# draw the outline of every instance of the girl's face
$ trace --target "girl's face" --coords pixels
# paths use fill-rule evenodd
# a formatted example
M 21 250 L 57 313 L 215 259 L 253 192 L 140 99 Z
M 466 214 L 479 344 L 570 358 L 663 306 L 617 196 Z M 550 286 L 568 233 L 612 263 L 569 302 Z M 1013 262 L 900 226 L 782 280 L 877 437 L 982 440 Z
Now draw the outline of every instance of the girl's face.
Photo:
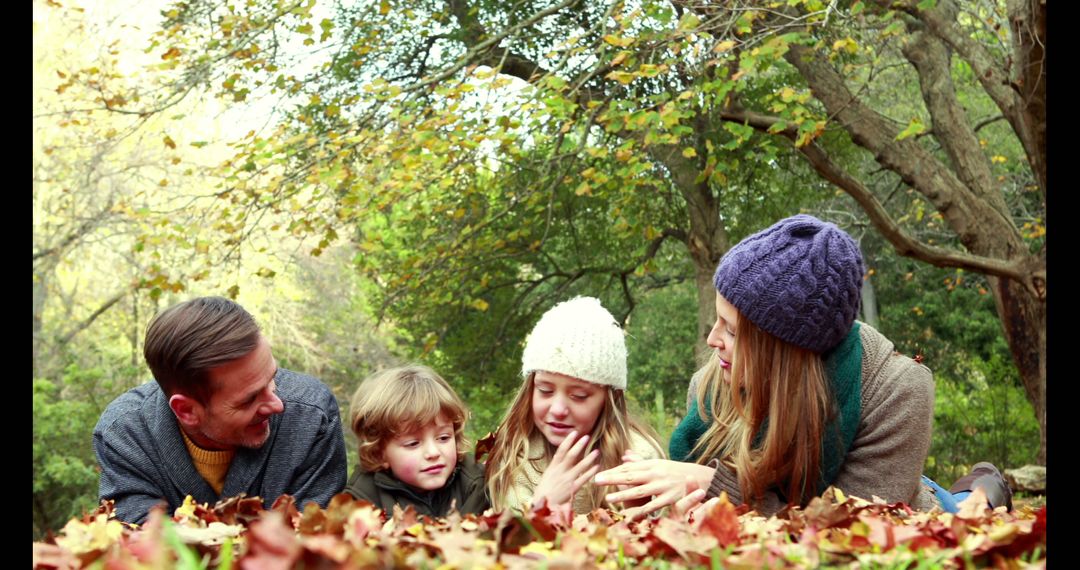
M 717 319 L 707 338 L 707 344 L 716 350 L 716 356 L 723 371 L 723 377 L 725 381 L 730 383 L 731 375 L 732 359 L 734 355 L 734 346 L 736 325 L 739 317 L 737 309 L 717 291 L 716 296 L 716 309 Z
M 551 445 L 558 446 L 572 430 L 580 435 L 590 434 L 605 404 L 608 388 L 561 374 L 538 370 L 534 374 L 532 396 L 533 422 Z

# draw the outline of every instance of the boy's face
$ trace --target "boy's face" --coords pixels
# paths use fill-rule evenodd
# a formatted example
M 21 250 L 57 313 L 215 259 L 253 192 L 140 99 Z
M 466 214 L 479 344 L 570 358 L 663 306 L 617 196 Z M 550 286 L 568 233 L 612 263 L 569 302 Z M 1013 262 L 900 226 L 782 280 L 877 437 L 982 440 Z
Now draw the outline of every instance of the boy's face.
M 446 417 L 440 414 L 434 421 L 412 431 L 398 435 L 388 442 L 383 453 L 384 460 L 383 467 L 389 468 L 397 479 L 415 488 L 427 491 L 442 488 L 456 467 L 457 459 L 457 449 L 454 426 Z

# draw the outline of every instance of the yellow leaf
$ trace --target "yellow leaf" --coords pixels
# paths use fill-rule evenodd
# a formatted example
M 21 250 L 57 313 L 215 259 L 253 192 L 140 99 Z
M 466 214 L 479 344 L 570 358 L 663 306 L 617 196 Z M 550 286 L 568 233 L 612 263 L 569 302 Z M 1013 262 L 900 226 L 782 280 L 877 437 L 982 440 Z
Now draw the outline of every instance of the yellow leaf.
M 841 40 L 837 40 L 832 47 L 833 51 L 837 51 L 844 50 L 851 54 L 857 53 L 858 49 L 858 45 L 852 38 L 848 37 Z
M 546 559 L 552 552 L 552 543 L 545 541 L 534 541 L 520 548 L 520 554 L 524 556 L 530 554 L 534 554 L 542 556 Z
M 682 150 L 682 155 L 687 158 L 692 158 L 698 155 L 696 151 L 693 147 L 687 147 Z
M 194 517 L 195 513 L 196 503 L 191 495 L 187 495 L 182 505 L 174 511 L 174 517 L 178 518 L 187 517 Z
M 219 545 L 230 539 L 239 537 L 246 527 L 240 525 L 228 525 L 219 521 L 209 522 L 206 528 L 198 527 L 190 527 L 179 525 L 174 526 L 177 535 L 182 541 L 188 544 L 199 544 L 203 546 Z
M 388 14 L 391 8 L 390 4 L 388 0 L 382 0 L 380 3 L 380 10 L 379 8 L 380 15 L 384 15 Z
M 731 40 L 727 40 L 720 42 L 714 47 L 712 51 L 716 53 L 723 53 L 730 50 L 735 46 L 735 42 Z
M 473 307 L 481 311 L 486 311 L 489 307 L 489 303 L 482 299 L 476 299 L 472 304 Z
M 62 536 L 56 537 L 56 544 L 76 555 L 105 549 L 113 545 L 123 535 L 123 526 L 118 520 L 109 520 L 106 514 L 99 514 L 91 523 L 85 524 L 76 519 L 71 519 L 62 530 Z
M 176 143 L 167 135 L 166 135 L 163 140 L 164 143 L 167 147 L 171 149 L 175 149 L 176 147 Z
M 613 79 L 624 85 L 628 84 L 635 79 L 635 75 L 631 73 L 618 71 L 612 71 L 605 77 L 608 79 Z
M 635 39 L 626 37 L 616 36 L 612 34 L 608 34 L 603 37 L 604 41 L 609 44 L 618 47 L 627 47 L 634 43 Z
M 621 51 L 612 59 L 611 64 L 612 66 L 616 66 L 622 63 L 629 56 L 630 52 L 628 51 Z

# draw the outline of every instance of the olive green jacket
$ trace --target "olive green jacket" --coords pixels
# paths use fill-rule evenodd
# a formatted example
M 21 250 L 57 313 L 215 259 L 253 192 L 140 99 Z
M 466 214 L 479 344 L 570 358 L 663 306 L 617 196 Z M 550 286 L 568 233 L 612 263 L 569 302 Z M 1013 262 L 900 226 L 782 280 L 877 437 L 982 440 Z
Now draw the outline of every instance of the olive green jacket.
M 459 463 L 443 487 L 432 491 L 418 490 L 400 481 L 388 470 L 369 472 L 358 466 L 343 491 L 357 499 L 369 501 L 389 515 L 393 512 L 394 504 L 399 505 L 403 509 L 412 504 L 418 514 L 434 517 L 444 517 L 450 512 L 452 504 L 460 514 L 478 514 L 490 507 L 486 492 L 483 465 L 476 463 L 473 454 L 468 454 Z

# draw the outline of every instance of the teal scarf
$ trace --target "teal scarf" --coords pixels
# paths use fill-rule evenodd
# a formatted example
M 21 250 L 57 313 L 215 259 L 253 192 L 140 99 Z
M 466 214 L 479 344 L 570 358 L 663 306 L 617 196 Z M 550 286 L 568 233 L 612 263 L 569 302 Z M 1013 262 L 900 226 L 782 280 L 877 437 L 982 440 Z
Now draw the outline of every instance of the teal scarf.
M 838 415 L 826 428 L 825 438 L 822 442 L 821 471 L 817 492 L 822 493 L 836 478 L 855 436 L 861 416 L 861 393 L 862 347 L 859 335 L 860 324 L 856 322 L 843 340 L 837 347 L 823 354 L 825 372 L 830 381 L 832 393 L 838 406 Z M 712 418 L 703 421 L 697 410 L 697 402 L 694 398 L 686 415 L 673 432 L 669 444 L 670 458 L 680 461 L 695 461 L 691 453 L 698 440 L 708 428 Z M 756 445 L 764 435 L 768 422 L 767 417 L 754 440 Z M 711 408 L 711 402 L 706 402 L 705 410 L 707 414 Z

